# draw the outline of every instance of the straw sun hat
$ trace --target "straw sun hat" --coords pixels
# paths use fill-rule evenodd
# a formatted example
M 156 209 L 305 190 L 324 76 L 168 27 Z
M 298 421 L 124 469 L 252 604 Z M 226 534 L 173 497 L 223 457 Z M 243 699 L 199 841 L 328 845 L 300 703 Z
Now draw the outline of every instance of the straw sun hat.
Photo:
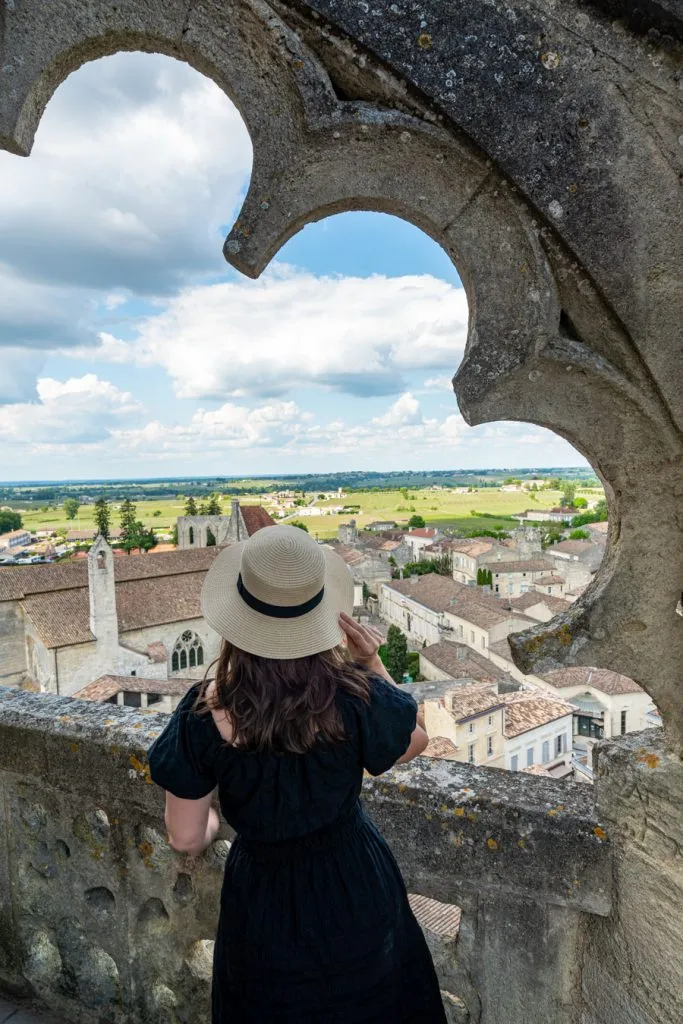
M 294 659 L 329 650 L 340 643 L 343 635 L 338 622 L 340 612 L 352 613 L 354 590 L 352 577 L 342 558 L 328 548 L 321 547 L 303 530 L 290 526 L 280 525 L 260 529 L 249 540 L 229 546 L 217 556 L 208 573 L 201 592 L 202 612 L 208 624 L 224 638 L 240 649 L 265 658 Z

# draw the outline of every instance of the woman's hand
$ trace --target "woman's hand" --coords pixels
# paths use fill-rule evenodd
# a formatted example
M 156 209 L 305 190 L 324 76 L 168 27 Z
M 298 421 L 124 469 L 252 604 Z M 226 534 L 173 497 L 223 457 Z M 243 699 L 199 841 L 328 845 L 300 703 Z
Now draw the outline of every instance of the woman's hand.
M 341 613 L 339 623 L 346 639 L 347 648 L 353 661 L 369 669 L 376 671 L 384 668 L 377 652 L 383 640 L 383 636 L 378 630 L 372 627 L 361 625 L 345 613 Z

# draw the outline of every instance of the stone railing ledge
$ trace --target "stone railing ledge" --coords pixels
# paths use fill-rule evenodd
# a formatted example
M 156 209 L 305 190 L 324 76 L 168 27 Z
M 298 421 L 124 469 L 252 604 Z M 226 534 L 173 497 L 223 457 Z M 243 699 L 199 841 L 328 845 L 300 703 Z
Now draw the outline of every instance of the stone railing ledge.
M 393 848 L 411 890 L 452 904 L 469 891 L 528 899 L 603 915 L 610 911 L 611 851 L 609 832 L 596 818 L 593 787 L 465 764 L 420 758 L 376 778 L 366 778 L 362 802 Z M 152 784 L 145 752 L 169 719 L 165 714 L 16 690 L 0 691 L 0 770 L 69 794 L 130 815 L 138 812 L 158 818 L 162 809 L 161 792 Z
M 558 905 L 603 916 L 608 914 L 611 906 L 612 856 L 609 832 L 596 817 L 594 787 L 466 764 L 422 758 L 365 782 L 363 799 L 367 810 L 396 852 L 409 889 L 449 903 L 458 903 L 467 892 L 517 898 Z

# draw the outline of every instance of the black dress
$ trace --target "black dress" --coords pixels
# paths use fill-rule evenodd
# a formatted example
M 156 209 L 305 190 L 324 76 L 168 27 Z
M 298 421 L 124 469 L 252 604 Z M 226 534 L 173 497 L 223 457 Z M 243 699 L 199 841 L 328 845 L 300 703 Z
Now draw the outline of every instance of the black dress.
M 409 905 L 404 882 L 388 846 L 361 809 L 359 798 L 364 767 L 375 776 L 389 769 L 406 750 L 416 723 L 416 705 L 411 696 L 380 678 L 373 676 L 370 705 L 340 691 L 337 698 L 348 738 L 338 745 L 320 740 L 306 755 L 246 753 L 225 743 L 209 713 L 198 715 L 191 710 L 198 690 L 194 685 L 180 702 L 168 726 L 149 749 L 152 780 L 180 798 L 197 799 L 217 788 L 223 816 L 236 832 L 226 864 L 214 954 L 212 1024 L 445 1024 L 446 1019 L 430 954 Z

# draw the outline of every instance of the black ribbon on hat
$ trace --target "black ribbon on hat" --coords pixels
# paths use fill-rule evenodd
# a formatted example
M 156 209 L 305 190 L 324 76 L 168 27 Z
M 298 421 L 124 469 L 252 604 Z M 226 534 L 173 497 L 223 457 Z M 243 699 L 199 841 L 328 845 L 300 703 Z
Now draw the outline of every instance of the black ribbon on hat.
M 255 611 L 268 616 L 278 618 L 292 618 L 301 616 L 311 611 L 321 603 L 324 595 L 324 586 L 309 600 L 298 605 L 288 606 L 275 605 L 262 601 L 249 592 L 244 583 L 240 572 L 237 581 L 237 589 L 244 602 Z

